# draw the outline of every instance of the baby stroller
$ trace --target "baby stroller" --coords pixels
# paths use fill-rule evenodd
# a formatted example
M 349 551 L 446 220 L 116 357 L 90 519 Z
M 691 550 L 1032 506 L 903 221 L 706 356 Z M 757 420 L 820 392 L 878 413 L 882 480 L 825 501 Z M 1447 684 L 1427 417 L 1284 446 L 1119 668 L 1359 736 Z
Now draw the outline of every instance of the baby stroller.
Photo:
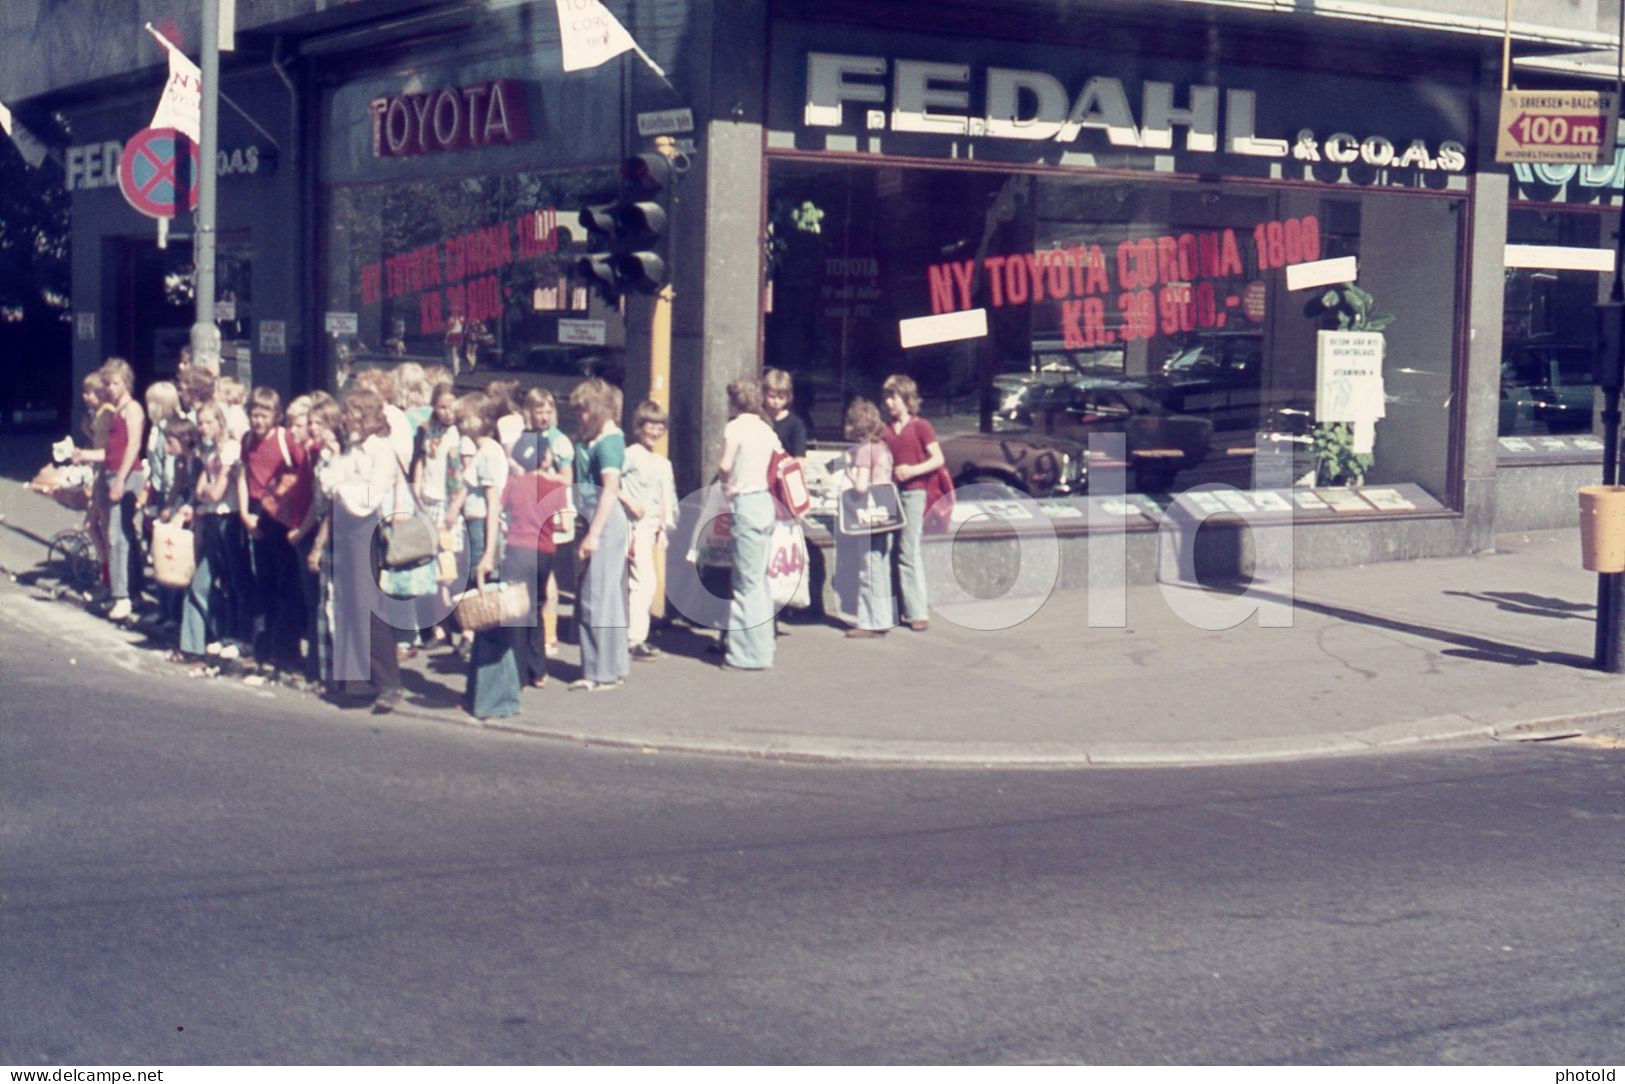
M 43 467 L 28 485 L 29 489 L 47 495 L 66 508 L 86 513 L 86 518 L 79 526 L 58 531 L 47 543 L 47 565 L 55 569 L 58 580 L 63 585 L 82 592 L 93 590 L 100 581 L 100 564 L 88 518 L 91 499 L 92 469 L 85 465 L 52 463 Z

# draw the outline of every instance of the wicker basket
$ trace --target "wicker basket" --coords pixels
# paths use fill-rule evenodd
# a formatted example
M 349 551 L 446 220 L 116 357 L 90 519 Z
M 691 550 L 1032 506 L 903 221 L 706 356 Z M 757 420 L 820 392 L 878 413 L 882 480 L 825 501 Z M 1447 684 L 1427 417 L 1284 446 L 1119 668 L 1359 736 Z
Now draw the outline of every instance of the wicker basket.
M 528 615 L 533 606 L 527 586 L 523 582 L 486 585 L 481 576 L 475 589 L 463 593 L 457 597 L 454 614 L 459 627 L 466 632 L 480 632 L 499 627 L 505 622 L 514 623 Z

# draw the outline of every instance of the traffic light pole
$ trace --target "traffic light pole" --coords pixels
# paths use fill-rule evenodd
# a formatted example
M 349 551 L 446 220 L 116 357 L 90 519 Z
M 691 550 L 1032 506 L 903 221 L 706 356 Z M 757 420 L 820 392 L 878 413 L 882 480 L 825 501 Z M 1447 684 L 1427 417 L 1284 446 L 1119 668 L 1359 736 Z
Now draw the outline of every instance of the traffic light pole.
M 673 304 L 675 292 L 669 283 L 660 288 L 655 297 L 651 320 L 649 357 L 650 361 L 649 396 L 669 416 L 671 408 L 670 379 Z M 663 457 L 669 456 L 668 441 L 669 426 L 656 443 L 655 451 Z
M 200 170 L 193 257 L 195 269 L 195 321 L 190 331 L 190 347 L 194 364 L 208 364 L 212 359 L 214 368 L 219 369 L 220 337 L 215 308 L 216 288 L 216 200 L 219 82 L 219 17 L 218 0 L 202 0 L 201 49 Z
M 1609 303 L 1601 306 L 1599 381 L 1605 397 L 1602 415 L 1604 451 L 1602 485 L 1617 485 L 1621 414 L 1621 383 L 1625 376 L 1625 220 L 1616 229 L 1616 246 L 1614 276 Z M 1609 673 L 1625 673 L 1625 653 L 1620 624 L 1625 608 L 1625 574 L 1598 573 L 1594 655 L 1594 668 Z

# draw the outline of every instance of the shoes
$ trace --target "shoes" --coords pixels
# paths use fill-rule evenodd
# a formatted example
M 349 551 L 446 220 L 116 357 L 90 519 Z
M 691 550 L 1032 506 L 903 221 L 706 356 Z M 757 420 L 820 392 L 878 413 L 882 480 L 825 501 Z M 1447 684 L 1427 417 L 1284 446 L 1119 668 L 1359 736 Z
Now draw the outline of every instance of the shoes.
M 660 657 L 664 654 L 662 650 L 644 641 L 629 647 L 629 653 L 632 659 L 639 661 L 651 661 Z
M 221 642 L 208 642 L 205 647 L 205 654 L 211 656 L 220 656 L 223 646 Z
M 396 658 L 398 663 L 408 661 L 414 658 L 417 654 L 418 650 L 416 646 L 402 646 L 398 645 L 396 651 Z
M 580 679 L 571 683 L 568 687 L 570 691 L 580 691 L 595 692 L 610 691 L 622 687 L 625 683 L 624 679 L 616 679 L 610 682 L 596 682 L 586 679 Z
M 530 682 L 530 687 L 539 689 L 547 687 L 547 678 L 544 676 L 540 676 L 532 679 Z
M 106 615 L 108 620 L 121 623 L 129 620 L 132 615 L 132 605 L 128 598 L 116 599 Z
M 720 655 L 724 654 L 725 650 L 724 643 L 720 640 L 707 644 L 706 650 L 707 654 Z
M 216 654 L 223 660 L 236 660 L 242 656 L 242 651 L 238 644 L 229 641 L 219 646 L 219 651 L 210 653 Z
M 402 698 L 401 694 L 397 693 L 392 695 L 380 695 L 372 702 L 371 713 L 375 715 L 382 715 L 392 713 L 399 704 Z
M 845 632 L 845 637 L 851 639 L 858 639 L 879 638 L 885 634 L 881 631 L 859 628 L 850 628 Z
M 723 671 L 729 672 L 746 673 L 757 673 L 762 672 L 765 668 L 742 667 L 734 665 L 725 661 L 720 663 L 718 668 Z
M 912 620 L 907 622 L 908 627 L 913 631 L 918 632 L 926 632 L 929 626 L 928 620 Z

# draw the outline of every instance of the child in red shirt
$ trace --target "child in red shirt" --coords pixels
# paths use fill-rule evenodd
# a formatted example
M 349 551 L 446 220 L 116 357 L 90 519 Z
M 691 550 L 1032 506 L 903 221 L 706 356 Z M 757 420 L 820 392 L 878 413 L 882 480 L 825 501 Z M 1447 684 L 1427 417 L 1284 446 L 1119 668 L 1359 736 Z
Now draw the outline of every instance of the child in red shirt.
M 237 480 L 239 515 L 249 537 L 255 584 L 254 612 L 264 617 L 264 628 L 254 648 L 257 659 L 278 669 L 297 670 L 301 665 L 299 646 L 305 623 L 305 592 L 301 582 L 299 554 L 288 535 L 302 524 L 311 501 L 311 481 L 306 468 L 307 448 L 281 425 L 281 398 L 273 388 L 255 387 L 248 412 L 249 431 L 243 442 L 242 467 Z

